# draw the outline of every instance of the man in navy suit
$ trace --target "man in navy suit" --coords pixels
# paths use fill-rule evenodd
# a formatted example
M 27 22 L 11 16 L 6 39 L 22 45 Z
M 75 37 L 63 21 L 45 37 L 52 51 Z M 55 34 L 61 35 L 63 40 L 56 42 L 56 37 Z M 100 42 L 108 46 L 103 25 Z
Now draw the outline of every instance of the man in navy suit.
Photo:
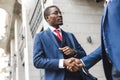
M 63 25 L 62 15 L 60 9 L 56 6 L 49 6 L 51 7 L 47 7 L 44 12 L 44 17 L 48 24 L 49 24 L 48 29 L 44 31 L 37 34 L 34 41 L 33 58 L 34 66 L 39 69 L 41 68 L 45 69 L 45 80 L 85 80 L 85 76 L 83 75 L 83 71 L 80 69 L 81 65 L 80 59 L 85 56 L 86 56 L 86 54 L 85 52 L 74 36 L 73 34 L 63 31 L 60 27 L 60 25 Z M 69 36 L 73 37 L 72 38 L 72 40 L 71 40 Z M 74 45 L 72 44 L 73 42 L 74 44 Z
M 104 69 L 107 80 L 120 80 L 120 0 L 105 0 L 108 2 L 106 2 L 102 18 L 101 23 L 101 46 L 97 49 L 91 54 L 86 57 L 85 57 L 82 59 L 85 65 L 85 67 L 89 68 L 99 61 L 102 57 L 103 61 Z

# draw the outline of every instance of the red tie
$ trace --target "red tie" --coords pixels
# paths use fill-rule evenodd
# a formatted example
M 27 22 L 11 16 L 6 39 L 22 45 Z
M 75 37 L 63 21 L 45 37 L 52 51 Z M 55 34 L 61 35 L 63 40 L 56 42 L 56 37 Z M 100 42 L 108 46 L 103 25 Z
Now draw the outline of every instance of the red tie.
M 59 40 L 62 41 L 62 36 L 60 35 L 60 31 L 57 29 L 53 31 L 56 33 Z

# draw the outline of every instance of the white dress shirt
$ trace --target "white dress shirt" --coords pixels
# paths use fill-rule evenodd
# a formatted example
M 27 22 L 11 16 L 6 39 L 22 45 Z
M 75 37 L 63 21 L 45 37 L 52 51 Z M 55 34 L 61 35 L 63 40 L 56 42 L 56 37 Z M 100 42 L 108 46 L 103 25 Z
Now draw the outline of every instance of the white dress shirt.
M 108 4 L 109 1 L 113 1 L 111 0 L 106 0 Z
M 107 4 L 111 1 L 113 0 L 106 0 Z
M 113 0 L 106 0 L 105 4 L 104 2 L 104 7 L 111 1 Z
M 51 26 L 49 26 L 50 30 L 56 35 L 57 35 L 57 33 L 53 31 L 57 29 Z M 59 28 L 58 29 L 60 32 L 61 37 L 62 36 L 61 29 Z

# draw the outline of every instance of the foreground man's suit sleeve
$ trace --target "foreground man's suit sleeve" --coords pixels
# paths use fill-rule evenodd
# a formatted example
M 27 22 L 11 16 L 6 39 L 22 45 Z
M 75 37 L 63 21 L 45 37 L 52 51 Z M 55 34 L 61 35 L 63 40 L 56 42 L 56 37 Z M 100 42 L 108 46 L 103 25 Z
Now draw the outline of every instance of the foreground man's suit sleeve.
M 86 68 L 88 69 L 92 67 L 94 65 L 99 61 L 101 60 L 102 56 L 102 50 L 101 46 L 99 47 L 95 50 L 95 51 L 91 53 L 87 56 L 83 57 L 82 60 L 84 63 Z

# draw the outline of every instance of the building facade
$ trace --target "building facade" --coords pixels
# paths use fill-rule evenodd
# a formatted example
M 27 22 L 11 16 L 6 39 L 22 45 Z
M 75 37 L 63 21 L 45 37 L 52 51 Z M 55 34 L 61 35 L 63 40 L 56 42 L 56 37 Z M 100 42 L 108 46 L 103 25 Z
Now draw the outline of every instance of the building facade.
M 12 23 L 13 28 L 11 28 L 12 32 L 11 36 L 9 39 L 8 43 L 7 50 L 10 54 L 11 55 L 10 59 L 11 63 L 10 62 L 11 68 L 11 80 L 43 80 L 44 72 L 44 70 L 40 69 L 35 69 L 33 65 L 32 57 L 33 43 L 35 34 L 46 29 L 47 29 L 47 24 L 44 19 L 43 14 L 44 9 L 48 6 L 51 5 L 56 5 L 61 9 L 63 17 L 63 23 L 64 23 L 62 27 L 63 29 L 64 30 L 72 32 L 80 43 L 87 53 L 88 54 L 96 49 L 100 44 L 100 26 L 101 18 L 103 7 L 103 3 L 97 3 L 93 0 L 17 0 L 19 1 L 16 1 L 17 10 L 14 6 L 14 18 L 12 21 L 13 25 Z M 90 72 L 97 77 L 98 77 L 99 80 L 105 80 L 104 74 L 101 61 L 95 65 L 95 66 L 90 69 Z

